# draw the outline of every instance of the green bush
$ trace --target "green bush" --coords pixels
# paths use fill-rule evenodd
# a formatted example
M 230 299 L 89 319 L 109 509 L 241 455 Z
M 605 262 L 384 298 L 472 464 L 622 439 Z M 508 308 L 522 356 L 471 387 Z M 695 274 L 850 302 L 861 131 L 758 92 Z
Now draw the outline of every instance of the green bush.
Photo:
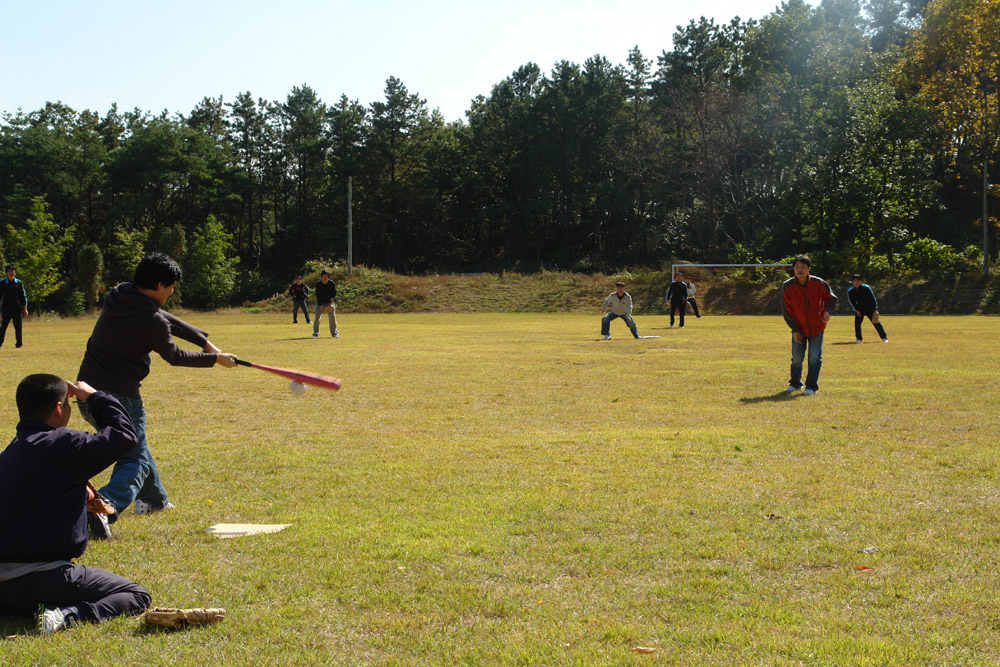
M 904 248 L 900 256 L 903 267 L 913 271 L 923 278 L 932 279 L 939 279 L 950 278 L 957 272 L 961 272 L 966 262 L 962 255 L 949 245 L 925 237 L 912 240 Z

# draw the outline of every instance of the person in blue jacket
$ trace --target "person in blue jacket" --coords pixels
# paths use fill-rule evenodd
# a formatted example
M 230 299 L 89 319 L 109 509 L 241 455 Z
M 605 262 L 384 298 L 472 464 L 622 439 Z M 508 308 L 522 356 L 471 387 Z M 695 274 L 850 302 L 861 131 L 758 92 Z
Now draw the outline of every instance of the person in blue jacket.
M 85 552 L 88 541 L 88 481 L 136 445 L 136 433 L 126 410 L 117 400 L 83 382 L 70 383 L 52 374 L 34 374 L 22 379 L 15 392 L 19 418 L 14 439 L 0 454 L 0 506 L 19 509 L 0 513 L 0 614 L 29 616 L 34 612 L 40 633 L 49 634 L 78 622 L 100 622 L 119 615 L 140 613 L 150 605 L 151 597 L 143 587 L 117 574 L 71 562 Z M 87 405 L 98 427 L 97 433 L 87 433 L 67 428 L 71 413 L 70 396 Z
M 22 347 L 22 316 L 28 315 L 26 293 L 22 282 L 15 277 L 16 271 L 13 265 L 8 264 L 5 268 L 6 277 L 0 281 L 0 314 L 2 314 L 2 322 L 0 322 L 0 347 L 3 343 L 9 324 L 13 320 L 15 335 L 15 346 L 18 348 Z
M 869 318 L 883 342 L 888 342 L 886 331 L 880 321 L 877 300 L 871 287 L 863 282 L 860 274 L 853 274 L 852 279 L 852 287 L 848 288 L 847 295 L 848 300 L 855 313 L 854 328 L 855 326 L 856 343 L 862 343 L 861 325 L 865 317 Z

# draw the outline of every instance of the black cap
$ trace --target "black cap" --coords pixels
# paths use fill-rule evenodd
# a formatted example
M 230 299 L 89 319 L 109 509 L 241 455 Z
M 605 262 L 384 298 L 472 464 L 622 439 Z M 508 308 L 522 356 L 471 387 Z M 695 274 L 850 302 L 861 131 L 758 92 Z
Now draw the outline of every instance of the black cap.
M 857 280 L 861 280 L 862 278 L 863 277 L 859 274 L 856 273 L 852 275 L 852 280 L 857 279 Z
M 616 287 L 620 286 L 624 287 L 626 283 L 619 281 L 617 282 L 616 283 Z

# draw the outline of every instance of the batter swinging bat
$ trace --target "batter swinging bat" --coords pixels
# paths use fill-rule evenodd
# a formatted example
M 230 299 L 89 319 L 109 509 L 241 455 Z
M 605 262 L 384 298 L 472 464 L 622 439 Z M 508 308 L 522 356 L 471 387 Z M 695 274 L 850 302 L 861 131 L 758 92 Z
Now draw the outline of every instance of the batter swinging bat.
M 239 359 L 235 359 L 237 364 L 262 370 L 279 375 L 304 384 L 308 384 L 338 391 L 342 383 L 341 379 L 329 377 L 307 372 L 288 369 L 259 364 Z

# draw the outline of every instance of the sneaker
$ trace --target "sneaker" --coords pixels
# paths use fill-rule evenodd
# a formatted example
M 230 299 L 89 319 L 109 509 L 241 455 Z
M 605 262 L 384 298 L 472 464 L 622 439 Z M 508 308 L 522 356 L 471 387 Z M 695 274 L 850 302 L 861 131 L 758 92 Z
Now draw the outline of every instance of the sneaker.
M 318 333 L 314 333 L 313 335 L 312 333 L 312 338 L 317 339 L 318 337 Z
M 339 332 L 335 332 L 332 336 L 334 338 L 339 338 L 340 336 Z
M 670 329 L 674 328 L 674 325 L 672 324 L 668 326 L 668 329 Z
M 888 339 L 887 338 L 883 338 L 882 341 L 884 343 L 888 343 Z
M 855 341 L 855 343 L 862 343 L 862 339 L 861 338 L 857 338 Z
M 607 334 L 603 335 L 602 336 L 602 340 L 609 340 L 611 339 L 611 335 Z
M 137 515 L 143 515 L 150 514 L 164 510 L 173 509 L 177 506 L 168 501 L 167 504 L 159 508 L 154 508 L 151 504 L 144 501 L 139 501 L 137 500 L 134 505 L 133 509 L 133 513 Z
M 789 384 L 783 391 L 783 393 L 791 393 L 795 391 L 797 391 L 798 388 L 793 385 Z
M 112 540 L 112 535 L 110 529 L 107 515 L 94 512 L 87 512 L 88 522 L 91 535 L 96 539 L 103 540 Z
M 59 608 L 47 609 L 43 604 L 38 607 L 36 618 L 36 626 L 39 634 L 44 635 L 48 635 L 58 631 L 73 626 L 76 621 L 76 617 L 72 615 L 66 615 Z
M 805 388 L 804 395 L 807 396 L 811 396 L 815 394 L 817 390 L 807 388 L 806 390 Z

